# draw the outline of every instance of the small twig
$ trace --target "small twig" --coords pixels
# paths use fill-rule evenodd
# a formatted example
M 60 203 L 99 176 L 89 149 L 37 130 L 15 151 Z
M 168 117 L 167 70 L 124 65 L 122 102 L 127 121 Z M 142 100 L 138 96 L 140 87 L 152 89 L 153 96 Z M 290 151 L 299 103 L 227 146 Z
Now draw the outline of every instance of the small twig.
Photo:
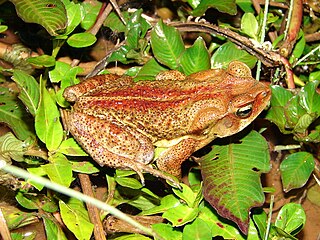
M 94 25 L 88 32 L 93 33 L 91 34 L 96 35 L 103 24 L 103 23 L 112 10 L 112 5 L 109 3 L 104 9 L 97 19 Z
M 283 65 L 285 68 L 286 73 L 287 77 L 286 78 L 287 84 L 289 89 L 293 89 L 295 88 L 294 77 L 289 61 L 285 57 L 281 57 L 281 61 Z
M 271 224 L 272 215 L 273 209 L 274 199 L 274 195 L 271 195 L 271 198 L 269 210 L 268 219 L 267 228 L 265 233 L 264 240 L 268 240 L 270 230 Z
M 275 7 L 286 9 L 289 7 L 285 4 L 287 3 L 280 2 L 270 1 L 269 5 Z M 259 2 L 260 5 L 264 5 L 265 4 L 265 0 L 254 0 L 258 2 Z
M 120 19 L 125 26 L 127 24 L 124 18 L 122 13 L 121 12 L 119 7 L 116 1 L 114 0 L 109 0 L 111 4 L 113 7 L 113 8 L 117 13 Z
M 272 51 L 268 51 L 264 49 L 260 46 L 256 46 L 250 39 L 228 29 L 205 23 L 195 22 L 184 23 L 178 22 L 169 22 L 166 24 L 176 27 L 180 31 L 196 32 L 200 32 L 222 36 L 226 38 L 251 54 L 257 57 L 265 66 L 270 67 L 275 67 L 286 64 L 281 60 L 281 55 L 277 53 Z M 100 71 L 104 69 L 108 63 L 108 59 L 113 52 L 116 51 L 127 42 L 123 41 L 113 49 L 108 52 L 105 58 L 100 61 L 92 72 L 85 77 L 88 78 L 97 75 Z M 146 39 L 150 38 L 150 32 L 146 35 Z
M 100 215 L 98 210 L 97 207 L 87 203 L 86 205 L 88 210 L 90 220 L 94 225 L 94 238 L 98 240 L 104 240 L 106 239 L 105 232 L 103 228 L 102 223 L 100 219 Z M 78 176 L 80 180 L 82 192 L 86 195 L 90 196 L 90 197 L 94 198 L 94 194 L 93 194 L 91 182 L 89 176 L 86 174 L 79 173 Z
M 10 240 L 12 239 L 10 233 L 10 232 L 6 223 L 6 221 L 3 214 L 1 207 L 0 210 L 0 237 L 2 237 L 2 239 L 6 240 Z
M 86 32 L 92 33 L 90 34 L 96 35 L 101 27 L 103 23 L 112 10 L 112 5 L 110 4 L 108 4 L 103 11 L 99 16 L 96 21 L 96 22 L 93 27 L 89 30 Z M 77 66 L 80 62 L 80 60 L 78 59 L 74 59 L 71 64 L 71 66 Z
M 305 38 L 306 42 L 310 42 L 319 41 L 320 39 L 320 32 L 316 32 L 314 33 L 305 35 Z
M 106 229 L 108 233 L 122 232 L 143 234 L 140 229 L 138 229 L 128 224 L 128 223 L 113 216 L 109 216 L 104 222 L 105 229 Z M 164 218 L 160 216 L 129 216 L 132 218 L 143 225 L 147 227 L 149 227 L 153 224 L 161 223 L 164 222 Z
M 267 17 L 269 6 L 269 0 L 266 0 L 265 3 L 264 15 L 263 19 L 262 28 L 261 26 L 261 31 L 260 44 L 261 44 L 265 41 L 266 29 L 267 21 Z M 258 80 L 260 79 L 261 67 L 261 61 L 259 60 L 257 65 L 256 78 Z
M 264 1 L 266 0 L 261 1 L 257 0 L 252 0 L 253 6 L 254 7 L 256 12 L 259 14 L 261 10 L 261 9 L 260 5 L 263 4 L 267 5 L 264 7 L 268 9 L 269 5 L 273 6 L 274 2 Z M 268 32 L 268 36 L 269 36 L 271 42 L 273 42 L 276 38 L 276 33 L 274 32 Z M 266 25 L 261 28 L 261 30 L 262 28 L 264 32 L 266 28 Z M 266 11 L 263 12 L 265 12 L 264 14 L 269 11 L 264 10 Z M 266 18 L 267 18 L 267 16 L 263 16 Z M 282 2 L 281 5 L 283 5 Z
M 297 66 L 298 65 L 306 59 L 315 52 L 319 50 L 320 49 L 320 45 L 318 45 L 318 46 L 304 56 L 295 63 L 293 67 Z
M 313 176 L 319 186 L 320 186 L 320 181 L 314 173 Z
M 174 26 L 181 31 L 190 31 L 203 32 L 211 34 L 214 34 L 225 37 L 230 41 L 234 43 L 251 54 L 255 56 L 264 63 L 267 67 L 275 67 L 281 65 L 281 57 L 278 53 L 264 50 L 261 46 L 256 46 L 250 39 L 230 30 L 231 29 L 223 28 L 217 26 L 204 23 L 195 23 L 192 22 L 188 23 L 168 23 L 169 25 Z
M 276 145 L 273 150 L 274 151 L 280 152 L 281 151 L 288 150 L 299 149 L 302 147 L 299 145 Z
M 115 47 L 107 52 L 105 57 L 98 62 L 94 68 L 85 78 L 86 79 L 92 77 L 96 75 L 106 67 L 109 62 L 108 61 L 108 60 L 112 53 L 116 51 L 121 47 L 124 45 L 125 45 L 126 41 L 125 40 L 123 41 L 115 46 Z

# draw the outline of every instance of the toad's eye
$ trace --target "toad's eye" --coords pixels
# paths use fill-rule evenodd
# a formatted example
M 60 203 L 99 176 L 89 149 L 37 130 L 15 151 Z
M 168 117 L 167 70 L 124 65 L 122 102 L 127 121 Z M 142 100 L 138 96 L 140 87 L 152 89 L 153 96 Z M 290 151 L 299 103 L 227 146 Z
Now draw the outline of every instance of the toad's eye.
M 252 104 L 249 104 L 245 106 L 238 109 L 237 110 L 235 114 L 238 117 L 243 119 L 249 117 L 251 115 L 252 111 Z

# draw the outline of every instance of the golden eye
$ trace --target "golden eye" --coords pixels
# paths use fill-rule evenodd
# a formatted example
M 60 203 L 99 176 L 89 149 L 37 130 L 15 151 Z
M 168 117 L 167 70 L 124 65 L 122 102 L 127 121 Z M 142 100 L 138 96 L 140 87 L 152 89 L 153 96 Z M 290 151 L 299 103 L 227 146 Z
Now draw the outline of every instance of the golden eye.
M 250 116 L 252 112 L 252 104 L 249 104 L 245 106 L 238 109 L 237 110 L 235 114 L 238 117 L 244 119 L 242 118 L 246 118 Z

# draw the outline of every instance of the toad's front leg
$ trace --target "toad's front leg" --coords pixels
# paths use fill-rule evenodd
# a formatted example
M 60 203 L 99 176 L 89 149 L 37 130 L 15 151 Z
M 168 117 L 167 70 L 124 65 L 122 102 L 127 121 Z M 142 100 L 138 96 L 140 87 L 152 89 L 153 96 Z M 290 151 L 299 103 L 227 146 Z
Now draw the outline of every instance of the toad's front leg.
M 143 183 L 144 179 L 142 173 L 143 171 L 148 172 L 154 175 L 168 180 L 176 185 L 178 185 L 175 179 L 155 169 L 148 165 L 152 160 L 154 156 L 154 147 L 149 138 L 132 128 L 118 121 L 112 116 L 106 113 L 102 118 L 91 116 L 81 112 L 71 112 L 69 116 L 68 125 L 70 131 L 77 141 L 84 149 L 99 165 L 104 166 L 104 165 L 115 168 L 126 169 L 131 169 L 137 172 Z
M 163 151 L 157 159 L 157 165 L 160 170 L 164 172 L 166 172 L 178 178 L 181 178 L 181 166 L 184 161 L 196 150 L 196 147 L 198 142 L 196 139 L 192 138 L 184 138 L 176 144 L 170 147 Z

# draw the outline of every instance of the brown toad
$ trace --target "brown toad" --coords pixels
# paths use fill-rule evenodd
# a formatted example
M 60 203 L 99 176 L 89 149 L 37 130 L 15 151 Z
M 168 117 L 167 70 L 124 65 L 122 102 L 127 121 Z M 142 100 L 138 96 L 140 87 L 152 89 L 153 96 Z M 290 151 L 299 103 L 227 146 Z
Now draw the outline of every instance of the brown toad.
M 179 177 L 181 173 L 181 165 L 192 153 L 208 144 L 214 139 L 228 136 L 239 132 L 254 120 L 267 105 L 271 95 L 268 86 L 252 78 L 250 68 L 239 61 L 233 61 L 229 65 L 227 70 L 215 69 L 194 73 L 187 77 L 177 71 L 170 71 L 159 74 L 156 81 L 144 81 L 134 82 L 131 77 L 111 74 L 94 77 L 74 86 L 68 87 L 64 92 L 64 98 L 75 103 L 69 117 L 68 124 L 71 133 L 80 144 L 92 157 L 99 164 L 116 168 L 133 169 L 143 178 L 141 172 L 146 171 L 158 176 L 171 180 L 164 172 Z M 155 147 L 166 148 L 156 159 L 157 166 L 161 171 L 155 169 L 148 165 L 154 158 Z

